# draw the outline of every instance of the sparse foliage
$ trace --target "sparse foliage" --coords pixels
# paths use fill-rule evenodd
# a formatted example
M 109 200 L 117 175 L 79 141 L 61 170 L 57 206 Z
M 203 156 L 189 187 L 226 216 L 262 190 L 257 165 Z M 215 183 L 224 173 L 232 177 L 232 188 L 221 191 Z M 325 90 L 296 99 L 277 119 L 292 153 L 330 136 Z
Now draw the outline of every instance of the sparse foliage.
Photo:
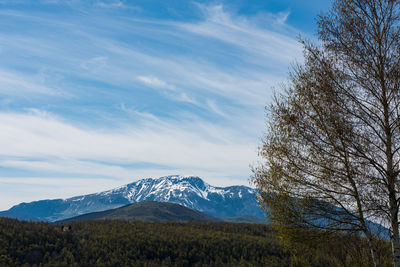
M 400 267 L 399 210 L 400 182 L 399 178 L 400 142 L 400 0 L 336 0 L 329 14 L 318 19 L 320 46 L 303 41 L 305 63 L 294 68 L 284 93 L 276 97 L 268 111 L 268 130 L 260 150 L 261 157 L 265 159 L 264 163 L 254 168 L 253 180 L 262 193 L 261 201 L 269 210 L 272 220 L 278 224 L 283 232 L 294 232 L 299 228 L 323 228 L 326 235 L 339 231 L 362 233 L 368 240 L 375 267 L 381 265 L 377 235 L 382 228 L 371 222 L 378 222 L 390 228 L 394 267 Z

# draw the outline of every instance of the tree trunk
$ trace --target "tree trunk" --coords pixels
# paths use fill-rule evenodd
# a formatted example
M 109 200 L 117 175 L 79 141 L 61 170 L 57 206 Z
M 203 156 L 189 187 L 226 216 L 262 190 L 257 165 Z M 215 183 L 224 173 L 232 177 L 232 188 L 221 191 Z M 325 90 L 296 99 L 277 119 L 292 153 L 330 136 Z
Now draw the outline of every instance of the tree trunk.
M 375 267 L 380 267 L 380 264 L 379 257 L 375 248 L 375 246 L 374 246 L 370 248 L 373 260 L 374 266 Z
M 366 232 L 365 233 L 368 240 L 368 243 L 370 250 L 374 265 L 374 267 L 381 267 L 379 257 L 377 252 L 374 240 L 371 234 L 372 233 Z
M 374 245 L 371 246 L 370 244 L 370 248 L 371 254 L 373 259 L 374 267 L 380 267 L 380 264 L 379 257 L 376 250 Z

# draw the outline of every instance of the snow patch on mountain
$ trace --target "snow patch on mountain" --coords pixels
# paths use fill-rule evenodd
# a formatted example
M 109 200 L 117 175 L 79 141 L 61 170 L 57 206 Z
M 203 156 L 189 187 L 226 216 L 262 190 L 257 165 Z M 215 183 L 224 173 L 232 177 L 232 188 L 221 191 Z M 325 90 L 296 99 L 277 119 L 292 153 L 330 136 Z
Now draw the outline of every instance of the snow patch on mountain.
M 0 212 L 0 216 L 11 216 L 13 214 L 19 214 L 19 219 L 23 219 L 23 216 L 30 217 L 34 216 L 46 221 L 56 221 L 91 212 L 101 211 L 143 201 L 150 201 L 171 202 L 180 204 L 190 208 L 195 209 L 216 217 L 232 217 L 245 215 L 249 215 L 263 218 L 264 216 L 257 202 L 257 190 L 244 186 L 215 187 L 204 182 L 200 177 L 172 175 L 156 179 L 148 178 L 137 181 L 117 188 L 94 194 L 74 197 L 66 199 L 39 201 L 28 203 L 22 203 L 13 207 L 9 211 Z

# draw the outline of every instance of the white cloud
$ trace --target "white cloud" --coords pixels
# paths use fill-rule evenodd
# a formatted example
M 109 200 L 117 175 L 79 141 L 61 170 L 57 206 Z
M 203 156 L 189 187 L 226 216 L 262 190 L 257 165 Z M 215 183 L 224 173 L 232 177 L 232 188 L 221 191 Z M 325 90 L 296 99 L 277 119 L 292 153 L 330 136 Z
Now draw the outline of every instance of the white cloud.
M 196 105 L 200 105 L 199 104 L 194 97 L 189 96 L 187 93 L 183 92 L 175 94 L 168 94 L 171 98 L 177 100 L 175 101 L 179 101 L 189 103 Z
M 290 11 L 285 11 L 287 12 L 282 12 L 278 13 L 277 22 L 280 24 L 285 24 L 287 20 L 291 13 Z
M 215 113 L 223 117 L 226 117 L 227 115 L 227 114 L 223 112 L 220 108 L 215 102 L 215 101 L 208 99 L 207 102 L 206 101 L 208 107 Z
M 179 45 L 185 42 L 189 44 L 199 41 L 197 35 L 215 38 L 242 49 L 248 54 L 238 55 L 243 63 L 236 65 L 227 65 L 225 69 L 213 64 L 213 58 L 197 58 L 175 54 L 158 56 L 142 51 L 133 45 L 117 41 L 107 35 L 117 30 L 112 26 L 98 34 L 95 29 L 86 28 L 79 23 L 66 23 L 60 27 L 74 33 L 79 33 L 80 39 L 73 43 L 69 40 L 58 40 L 54 43 L 49 40 L 42 40 L 38 37 L 4 36 L 3 40 L 10 44 L 17 43 L 19 50 L 29 54 L 39 55 L 52 61 L 48 64 L 49 68 L 54 67 L 60 75 L 71 75 L 110 84 L 117 87 L 124 86 L 131 86 L 134 81 L 156 89 L 166 89 L 178 93 L 163 93 L 173 100 L 187 102 L 195 104 L 200 102 L 197 97 L 213 93 L 245 105 L 254 104 L 263 106 L 270 95 L 270 88 L 280 82 L 286 73 L 288 66 L 297 57 L 301 57 L 301 47 L 294 38 L 262 28 L 243 17 L 239 17 L 225 11 L 222 6 L 208 6 L 203 7 L 206 13 L 205 20 L 198 23 L 175 23 L 159 21 L 135 22 L 134 27 L 130 27 L 130 21 L 116 21 L 109 18 L 101 23 L 126 29 L 127 34 L 134 35 L 136 32 L 154 30 L 158 33 L 151 38 L 171 38 L 168 32 L 157 32 L 157 25 L 165 23 L 170 30 L 174 32 L 174 38 L 168 42 L 172 45 Z M 53 25 L 49 19 L 40 18 Z M 203 38 L 205 44 L 212 41 Z M 217 55 L 219 51 L 208 51 Z M 36 19 L 27 15 L 27 19 Z M 82 72 L 82 67 L 88 71 Z
M 199 5 L 205 13 L 206 20 L 198 23 L 182 23 L 180 26 L 186 31 L 214 38 L 239 47 L 251 54 L 267 58 L 273 59 L 275 63 L 280 62 L 287 63 L 302 55 L 302 47 L 295 38 L 287 35 L 288 28 L 280 28 L 285 34 L 265 28 L 261 28 L 257 24 L 253 23 L 245 17 L 236 16 L 225 11 L 223 5 L 219 5 L 209 6 Z M 283 25 L 290 13 L 280 13 L 276 21 Z M 271 16 L 276 18 L 276 15 Z
M 182 102 L 190 103 L 191 104 L 198 105 L 198 103 L 195 98 L 189 95 L 181 90 L 178 90 L 176 86 L 168 83 L 153 76 L 136 76 L 137 80 L 146 85 L 152 88 L 165 89 L 167 89 L 161 91 L 164 95 L 171 99 L 175 101 Z
M 108 66 L 107 62 L 108 58 L 104 56 L 96 56 L 98 57 L 94 57 L 86 61 L 82 62 L 81 67 L 86 70 L 93 72 L 97 72 L 108 67 Z
M 200 121 L 176 122 L 170 122 L 166 121 L 161 123 L 145 121 L 140 125 L 132 125 L 104 132 L 93 129 L 82 129 L 47 115 L 22 114 L 12 113 L 0 113 L 0 144 L 2 148 L 0 156 L 9 159 L 0 161 L 0 166 L 36 170 L 99 175 L 102 173 L 109 176 L 122 177 L 128 177 L 132 171 L 127 172 L 118 165 L 125 163 L 143 162 L 183 169 L 204 169 L 225 172 L 230 176 L 247 170 L 249 159 L 254 158 L 256 144 L 249 145 L 247 138 L 234 133 L 232 129 L 220 127 Z M 19 160 L 10 160 L 14 158 L 33 158 L 38 159 L 33 161 Z M 102 167 L 90 161 L 109 162 Z M 85 163 L 86 159 L 90 163 Z
M 164 81 L 161 80 L 156 77 L 152 76 L 137 76 L 136 78 L 141 82 L 151 87 L 155 87 L 164 88 L 175 90 L 175 87 L 168 84 Z
M 148 112 L 141 112 L 131 107 L 126 106 L 125 103 L 121 103 L 120 106 L 119 106 L 122 111 L 129 115 L 140 119 L 143 120 L 159 122 L 161 121 L 154 115 Z
M 155 88 L 165 88 L 171 91 L 176 90 L 185 90 L 186 94 L 193 91 L 201 95 L 206 95 L 210 93 L 219 95 L 245 105 L 251 104 L 264 105 L 266 100 L 271 94 L 270 88 L 282 80 L 282 77 L 268 74 L 266 71 L 254 70 L 244 68 L 234 72 L 216 67 L 209 62 L 197 62 L 189 58 L 161 58 L 141 53 L 125 46 L 118 46 L 105 40 L 99 40 L 95 42 L 102 42 L 102 46 L 107 48 L 109 52 L 114 53 L 117 57 L 122 57 L 124 62 L 129 62 L 127 66 L 114 67 L 114 72 L 106 72 L 98 76 L 102 79 L 107 79 L 109 83 L 115 81 L 120 83 L 124 81 L 129 81 L 132 75 L 138 67 L 134 62 L 141 62 L 140 69 L 149 69 L 157 73 L 157 77 L 153 76 L 138 76 L 135 78 L 142 83 Z M 175 84 L 165 82 L 168 79 L 175 82 Z
M 95 4 L 99 7 L 107 9 L 128 9 L 140 12 L 144 10 L 142 8 L 138 6 L 132 5 L 132 1 L 130 4 L 129 2 L 125 3 L 124 1 L 118 0 L 109 0 L 105 1 L 99 1 L 96 3 Z
M 100 1 L 96 4 L 99 6 L 105 8 L 114 8 L 118 7 L 116 8 L 126 7 L 126 5 L 121 1 L 117 0 L 115 1 L 110 1 L 106 2 Z

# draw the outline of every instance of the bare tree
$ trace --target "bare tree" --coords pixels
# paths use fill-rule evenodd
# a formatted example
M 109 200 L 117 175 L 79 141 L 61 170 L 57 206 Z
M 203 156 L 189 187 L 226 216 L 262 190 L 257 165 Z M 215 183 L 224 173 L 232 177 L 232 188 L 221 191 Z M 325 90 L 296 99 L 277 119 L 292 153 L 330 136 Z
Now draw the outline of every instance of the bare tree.
M 295 226 L 321 228 L 325 231 L 349 231 L 362 232 L 368 240 L 374 264 L 380 266 L 375 239 L 377 225 L 370 222 L 378 222 L 390 228 L 394 267 L 400 267 L 399 211 L 400 189 L 399 171 L 400 153 L 400 0 L 336 0 L 329 14 L 318 19 L 320 45 L 313 45 L 303 41 L 305 63 L 294 68 L 284 93 L 276 97 L 267 112 L 267 132 L 259 153 L 266 161 L 253 169 L 253 181 L 262 193 L 261 201 L 267 207 L 273 221 L 288 227 Z

